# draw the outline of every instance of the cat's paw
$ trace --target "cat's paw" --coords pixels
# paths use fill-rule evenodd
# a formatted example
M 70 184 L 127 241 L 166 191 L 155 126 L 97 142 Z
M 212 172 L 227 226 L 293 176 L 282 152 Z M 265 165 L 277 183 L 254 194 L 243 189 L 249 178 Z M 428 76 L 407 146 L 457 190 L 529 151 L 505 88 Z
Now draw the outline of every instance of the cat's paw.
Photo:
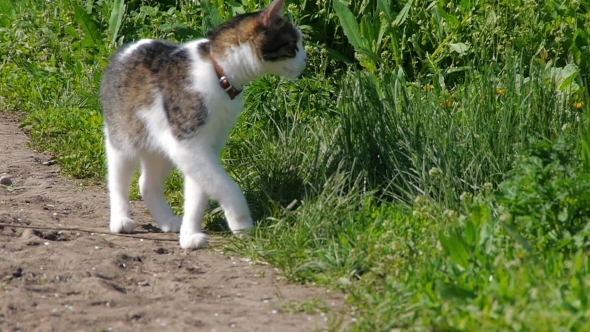
M 164 222 L 159 224 L 159 228 L 165 233 L 178 233 L 180 230 L 182 222 L 182 219 L 178 217 L 173 217 Z
M 117 218 L 112 218 L 110 222 L 110 229 L 112 233 L 130 233 L 133 231 L 134 227 L 134 222 L 130 219 L 126 217 L 119 217 Z
M 202 233 L 194 233 L 196 234 L 186 235 L 181 235 L 180 238 L 180 244 L 181 248 L 186 249 L 197 249 L 206 247 L 208 243 L 208 238 L 206 234 Z
M 241 238 L 247 235 L 249 231 L 254 225 L 253 220 L 249 214 L 247 213 L 241 215 L 241 218 L 231 219 L 233 218 L 227 218 L 229 228 L 230 228 L 236 237 Z
M 249 238 L 251 236 L 251 232 L 252 228 L 244 228 L 246 229 L 233 230 L 234 235 L 238 238 L 242 240 Z

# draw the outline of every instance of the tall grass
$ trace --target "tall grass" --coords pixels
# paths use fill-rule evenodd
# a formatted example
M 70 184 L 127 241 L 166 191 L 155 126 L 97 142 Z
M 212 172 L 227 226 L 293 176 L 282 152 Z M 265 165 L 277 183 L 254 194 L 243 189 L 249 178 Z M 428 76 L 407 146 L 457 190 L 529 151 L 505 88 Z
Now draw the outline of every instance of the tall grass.
M 226 168 L 244 190 L 258 226 L 248 240 L 235 240 L 224 249 L 271 263 L 291 281 L 321 283 L 348 294 L 349 312 L 356 319 L 350 330 L 379 331 L 400 328 L 415 330 L 588 330 L 588 303 L 585 290 L 590 283 L 587 254 L 590 231 L 587 205 L 588 169 L 588 63 L 590 58 L 587 3 L 583 1 L 402 1 L 372 0 L 351 2 L 337 1 L 289 3 L 293 20 L 303 26 L 310 63 L 303 78 L 295 81 L 266 76 L 247 86 L 245 108 L 222 155 Z M 53 152 L 65 175 L 103 182 L 105 167 L 97 92 L 102 70 L 117 45 L 145 37 L 182 41 L 203 36 L 207 29 L 236 14 L 261 8 L 266 3 L 260 0 L 195 2 L 191 1 L 0 1 L 0 79 L 2 111 L 18 114 L 35 147 Z M 167 181 L 166 194 L 176 212 L 182 213 L 182 177 L 176 172 Z M 214 206 L 206 217 L 208 230 L 226 229 Z
M 546 81 L 542 67 L 535 69 L 525 83 L 520 83 L 525 78 L 518 63 L 510 63 L 504 68 L 488 68 L 480 73 L 474 72 L 465 78 L 465 82 L 452 90 L 431 86 L 421 86 L 406 81 L 403 75 L 387 74 L 378 76 L 368 73 L 351 72 L 344 75 L 336 95 L 328 101 L 319 102 L 321 95 L 330 96 L 330 79 L 304 79 L 298 82 L 277 83 L 276 79 L 264 79 L 254 84 L 248 94 L 249 104 L 235 131 L 235 139 L 229 146 L 224 155 L 242 183 L 253 192 L 261 189 L 260 200 L 275 197 L 285 206 L 293 200 L 319 193 L 317 185 L 325 182 L 338 172 L 345 172 L 362 183 L 362 192 L 378 192 L 382 199 L 410 204 L 417 195 L 429 196 L 443 206 L 457 208 L 460 194 L 478 192 L 486 182 L 497 184 L 512 167 L 514 159 L 530 141 L 551 140 L 562 134 L 577 135 L 581 119 L 579 111 L 567 103 L 551 81 Z M 292 91 L 301 91 L 295 97 Z M 276 160 L 269 164 L 265 160 Z
M 543 80 L 542 70 L 531 71 L 531 75 L 526 85 L 517 84 L 524 76 L 518 63 L 509 63 L 503 68 L 490 67 L 466 76 L 465 83 L 457 86 L 453 90 L 408 84 L 399 76 L 388 76 L 377 78 L 371 75 L 359 75 L 351 79 L 352 84 L 343 86 L 341 103 L 342 127 L 341 143 L 343 147 L 342 156 L 353 169 L 366 175 L 366 181 L 371 188 L 378 188 L 393 179 L 393 194 L 407 200 L 419 195 L 431 195 L 447 206 L 453 206 L 462 192 L 472 192 L 479 189 L 486 182 L 497 183 L 512 165 L 512 159 L 529 140 L 550 139 L 558 136 L 564 123 L 575 124 L 569 129 L 575 131 L 578 112 L 566 106 L 563 98 L 557 97 L 554 86 Z

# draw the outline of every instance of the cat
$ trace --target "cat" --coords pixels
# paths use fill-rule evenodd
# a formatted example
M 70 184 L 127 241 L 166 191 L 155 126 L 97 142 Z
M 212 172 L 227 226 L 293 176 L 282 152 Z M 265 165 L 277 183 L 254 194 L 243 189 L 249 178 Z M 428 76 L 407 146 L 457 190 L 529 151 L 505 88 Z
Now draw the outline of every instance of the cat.
M 180 248 L 195 249 L 207 246 L 207 237 L 202 231 L 201 224 L 210 198 L 219 202 L 231 231 L 239 237 L 254 224 L 245 198 L 241 190 L 220 165 L 220 153 L 243 106 L 242 87 L 261 75 L 273 74 L 291 78 L 298 78 L 306 66 L 307 58 L 302 42 L 302 32 L 283 16 L 284 0 L 276 0 L 261 11 L 238 15 L 208 32 L 206 38 L 180 44 L 157 40 L 145 39 L 123 46 L 114 53 L 103 74 L 100 90 L 100 102 L 103 110 L 108 186 L 110 198 L 110 230 L 114 233 L 130 233 L 134 229 L 129 200 L 130 183 L 138 165 L 142 168 L 139 180 L 140 193 L 151 215 L 163 232 L 179 232 Z M 163 195 L 164 182 L 174 165 L 184 175 L 184 214 L 182 218 L 175 216 Z

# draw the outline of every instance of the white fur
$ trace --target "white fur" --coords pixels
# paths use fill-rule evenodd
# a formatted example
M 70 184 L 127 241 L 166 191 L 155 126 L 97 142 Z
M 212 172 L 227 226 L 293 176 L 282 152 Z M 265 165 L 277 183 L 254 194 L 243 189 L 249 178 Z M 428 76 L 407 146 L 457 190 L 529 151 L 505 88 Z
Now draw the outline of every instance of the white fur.
M 160 92 L 153 91 L 156 97 L 153 105 L 136 111 L 150 133 L 143 149 L 136 149 L 129 145 L 120 150 L 111 145 L 107 136 L 106 143 L 111 210 L 110 228 L 112 232 L 132 232 L 134 225 L 131 217 L 128 197 L 130 183 L 137 165 L 141 163 L 140 191 L 147 206 L 159 227 L 165 232 L 180 232 L 180 246 L 186 249 L 200 248 L 207 244 L 207 236 L 202 232 L 201 224 L 209 198 L 217 200 L 224 211 L 229 227 L 237 235 L 254 225 L 243 193 L 219 163 L 220 153 L 242 108 L 243 93 L 232 101 L 219 85 L 217 76 L 211 63 L 202 59 L 197 51 L 198 44 L 207 41 L 203 39 L 183 45 L 191 52 L 193 83 L 187 89 L 200 92 L 209 111 L 205 124 L 200 127 L 198 134 L 191 139 L 180 141 L 175 138 L 167 121 Z M 300 41 L 298 56 L 291 60 L 274 63 L 263 63 L 256 58 L 249 44 L 243 44 L 232 49 L 218 60 L 231 84 L 239 89 L 260 75 L 271 73 L 295 78 L 305 68 L 306 56 Z M 175 217 L 163 196 L 163 184 L 173 164 L 184 174 L 184 215 L 182 219 Z M 127 48 L 120 56 L 122 61 L 142 44 L 150 43 L 152 40 L 142 40 Z
M 305 67 L 307 59 L 302 43 L 301 32 L 300 37 L 297 44 L 299 51 L 296 56 L 293 60 L 289 60 L 274 62 L 270 62 L 266 64 L 264 74 L 273 74 L 287 77 L 292 78 L 297 78 L 301 73 Z
M 130 54 L 131 54 L 141 45 L 149 43 L 153 41 L 152 39 L 142 39 L 135 43 L 131 45 L 130 45 L 125 49 L 124 50 L 120 56 L 120 58 L 121 60 Z

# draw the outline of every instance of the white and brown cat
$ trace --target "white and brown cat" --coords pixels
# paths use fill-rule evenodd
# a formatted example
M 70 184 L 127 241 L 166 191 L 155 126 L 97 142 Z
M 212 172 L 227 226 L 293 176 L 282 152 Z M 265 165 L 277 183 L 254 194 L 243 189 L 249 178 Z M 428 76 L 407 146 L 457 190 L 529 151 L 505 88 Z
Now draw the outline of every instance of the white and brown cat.
M 113 233 L 132 232 L 134 228 L 130 210 L 129 191 L 131 181 L 139 163 L 141 170 L 139 184 L 141 194 L 153 218 L 163 232 L 180 232 L 180 246 L 186 249 L 203 247 L 208 243 L 201 226 L 209 198 L 218 201 L 225 214 L 229 227 L 236 235 L 254 225 L 244 196 L 241 190 L 220 165 L 220 155 L 243 104 L 242 87 L 263 74 L 275 74 L 295 79 L 303 71 L 307 60 L 302 44 L 302 33 L 282 15 L 284 0 L 275 0 L 266 8 L 257 12 L 239 15 L 209 32 L 206 38 L 179 45 L 164 41 L 146 39 L 124 46 L 113 55 L 102 79 L 100 98 L 104 116 L 109 189 L 111 210 L 110 228 Z M 180 218 L 174 215 L 163 195 L 164 181 L 174 165 L 182 172 L 184 179 L 184 216 Z

